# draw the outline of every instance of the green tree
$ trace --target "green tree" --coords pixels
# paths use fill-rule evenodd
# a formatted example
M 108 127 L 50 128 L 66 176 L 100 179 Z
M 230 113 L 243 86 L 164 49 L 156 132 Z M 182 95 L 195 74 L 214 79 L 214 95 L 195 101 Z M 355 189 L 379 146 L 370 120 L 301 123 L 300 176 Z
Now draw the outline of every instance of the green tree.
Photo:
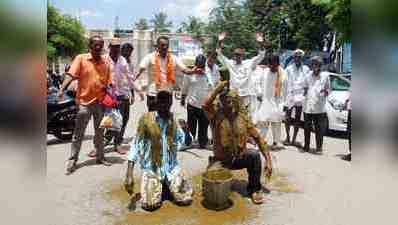
M 72 57 L 82 52 L 86 49 L 87 44 L 87 40 L 84 36 L 85 31 L 83 27 L 80 22 L 76 19 L 68 15 L 62 15 L 57 9 L 50 5 L 48 5 L 47 14 L 47 56 L 50 61 L 58 57 L 63 57 L 67 56 Z
M 257 53 L 255 38 L 256 28 L 254 25 L 252 15 L 248 9 L 246 3 L 241 4 L 241 1 L 231 0 L 218 0 L 218 7 L 214 8 L 210 14 L 208 27 L 206 29 L 206 33 L 210 35 L 212 41 L 204 47 L 209 48 L 215 48 L 219 33 L 223 32 L 227 32 L 227 37 L 225 41 L 225 54 L 231 56 L 234 49 L 239 47 L 241 48 L 245 48 L 249 58 Z
M 199 18 L 191 16 L 189 16 L 186 22 L 182 22 L 177 32 L 182 33 L 187 33 L 191 35 L 196 38 L 198 38 L 202 37 L 205 33 L 206 24 L 199 19 Z
M 276 45 L 282 49 L 286 48 L 290 49 L 298 47 L 304 49 L 321 50 L 324 44 L 324 40 L 329 37 L 332 31 L 326 19 L 327 16 L 330 9 L 327 5 L 311 0 L 281 0 L 277 1 L 273 0 L 248 0 L 248 6 L 254 18 L 256 27 L 268 35 L 273 42 L 278 44 Z
M 150 21 L 152 25 L 155 32 L 160 33 L 166 33 L 171 32 L 172 24 L 172 22 L 169 22 L 167 17 L 168 17 L 166 13 L 162 12 L 156 14 L 154 14 L 154 18 Z
M 142 18 L 137 21 L 139 22 L 136 22 L 134 26 L 136 30 L 148 30 L 149 28 L 148 20 L 146 18 Z
M 337 39 L 339 44 L 341 44 L 345 42 L 351 42 L 352 31 L 351 22 L 351 0 L 336 0 L 332 2 L 331 10 L 327 16 L 327 20 L 332 27 L 337 31 Z

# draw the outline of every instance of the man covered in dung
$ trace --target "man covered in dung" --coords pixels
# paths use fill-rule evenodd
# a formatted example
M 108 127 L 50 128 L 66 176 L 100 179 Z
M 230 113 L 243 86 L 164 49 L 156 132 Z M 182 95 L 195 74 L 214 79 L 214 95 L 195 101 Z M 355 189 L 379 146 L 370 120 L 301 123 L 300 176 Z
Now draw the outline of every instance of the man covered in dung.
M 212 93 L 202 106 L 208 117 L 212 125 L 214 144 L 214 157 L 215 163 L 211 163 L 208 170 L 211 170 L 221 163 L 222 167 L 233 170 L 246 168 L 248 173 L 248 183 L 247 190 L 254 204 L 262 204 L 264 201 L 263 189 L 261 183 L 261 157 L 258 151 L 246 149 L 246 143 L 251 136 L 257 144 L 261 153 L 265 159 L 265 173 L 268 178 L 272 175 L 272 167 L 271 158 L 266 141 L 260 135 L 247 113 L 242 107 L 240 98 L 236 90 L 231 90 L 227 89 L 228 81 L 222 81 Z M 215 101 L 218 95 L 220 101 Z
M 184 122 L 177 124 L 174 115 L 170 111 L 173 99 L 170 91 L 160 90 L 156 96 L 156 111 L 146 113 L 140 118 L 136 136 L 131 148 L 128 159 L 128 165 L 125 184 L 126 191 L 132 194 L 133 192 L 134 180 L 133 176 L 134 164 L 139 163 L 142 172 L 141 187 L 141 204 L 143 209 L 152 211 L 162 206 L 162 191 L 164 184 L 168 187 L 175 203 L 179 205 L 188 205 L 192 203 L 193 190 L 192 185 L 184 178 L 180 164 L 177 158 L 177 151 L 178 147 L 190 141 L 191 137 Z

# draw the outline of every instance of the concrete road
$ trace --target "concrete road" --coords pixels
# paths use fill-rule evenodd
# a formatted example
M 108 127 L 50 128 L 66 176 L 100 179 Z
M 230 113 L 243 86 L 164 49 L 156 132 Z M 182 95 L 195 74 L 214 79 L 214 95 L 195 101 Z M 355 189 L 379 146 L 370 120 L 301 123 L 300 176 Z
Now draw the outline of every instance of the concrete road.
M 309 225 L 341 225 L 352 224 L 347 214 L 351 204 L 348 194 L 350 190 L 352 177 L 351 163 L 341 160 L 339 156 L 348 152 L 348 141 L 342 138 L 326 137 L 324 141 L 324 153 L 320 155 L 301 152 L 294 147 L 290 146 L 283 150 L 273 153 L 276 178 L 266 185 L 271 189 L 271 193 L 267 195 L 267 203 L 259 206 L 251 204 L 250 200 L 239 195 L 234 197 L 235 205 L 223 212 L 215 212 L 204 209 L 198 202 L 187 208 L 182 208 L 169 203 L 156 212 L 149 214 L 138 209 L 134 212 L 127 212 L 128 195 L 122 191 L 121 187 L 126 167 L 126 157 L 113 152 L 106 155 L 114 164 L 110 167 L 95 164 L 86 154 L 93 149 L 92 138 L 94 134 L 91 121 L 86 132 L 86 139 L 83 143 L 79 161 L 81 167 L 69 176 L 64 175 L 65 169 L 65 164 L 70 152 L 70 143 L 65 143 L 58 141 L 51 135 L 47 135 L 47 180 L 49 193 L 55 204 L 54 208 L 56 221 L 50 224 L 59 225 L 66 225 L 153 224 L 226 224 Z M 193 149 L 178 154 L 186 173 L 196 182 L 199 174 L 207 167 L 207 160 L 211 152 L 207 150 Z M 131 108 L 131 116 L 126 133 L 126 138 L 129 142 L 134 135 L 139 116 L 146 111 L 145 103 L 137 101 Z M 178 118 L 186 118 L 186 112 L 176 101 L 172 107 Z M 238 171 L 236 178 L 241 179 L 245 176 L 245 171 Z M 298 140 L 303 142 L 303 131 L 300 130 Z M 200 186 L 198 186 L 196 195 L 200 195 Z M 312 136 L 312 146 L 315 146 L 314 136 Z M 136 170 L 135 174 L 138 178 L 140 172 Z

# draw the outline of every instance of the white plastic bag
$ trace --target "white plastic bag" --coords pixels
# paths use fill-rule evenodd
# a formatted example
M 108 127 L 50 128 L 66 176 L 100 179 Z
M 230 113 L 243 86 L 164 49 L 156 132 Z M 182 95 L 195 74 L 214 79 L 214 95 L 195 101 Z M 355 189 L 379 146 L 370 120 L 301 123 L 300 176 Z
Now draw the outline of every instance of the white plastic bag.
M 120 131 L 122 127 L 123 119 L 121 114 L 118 109 L 113 108 L 109 108 L 105 110 L 104 116 L 101 122 L 100 127 L 102 128 L 111 130 L 119 132 Z

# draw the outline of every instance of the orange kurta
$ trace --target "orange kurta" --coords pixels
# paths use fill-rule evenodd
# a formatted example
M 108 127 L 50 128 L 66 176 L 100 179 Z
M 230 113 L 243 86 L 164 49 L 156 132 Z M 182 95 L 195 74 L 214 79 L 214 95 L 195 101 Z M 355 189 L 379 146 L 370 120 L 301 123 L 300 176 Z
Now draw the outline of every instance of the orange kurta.
M 102 56 L 100 61 L 96 62 L 90 53 L 85 54 L 81 54 L 75 57 L 75 58 L 68 73 L 78 80 L 77 96 L 77 100 L 78 104 L 85 105 L 89 105 L 94 103 L 98 101 L 102 101 L 106 93 L 106 86 L 112 83 L 111 65 L 108 57 Z

